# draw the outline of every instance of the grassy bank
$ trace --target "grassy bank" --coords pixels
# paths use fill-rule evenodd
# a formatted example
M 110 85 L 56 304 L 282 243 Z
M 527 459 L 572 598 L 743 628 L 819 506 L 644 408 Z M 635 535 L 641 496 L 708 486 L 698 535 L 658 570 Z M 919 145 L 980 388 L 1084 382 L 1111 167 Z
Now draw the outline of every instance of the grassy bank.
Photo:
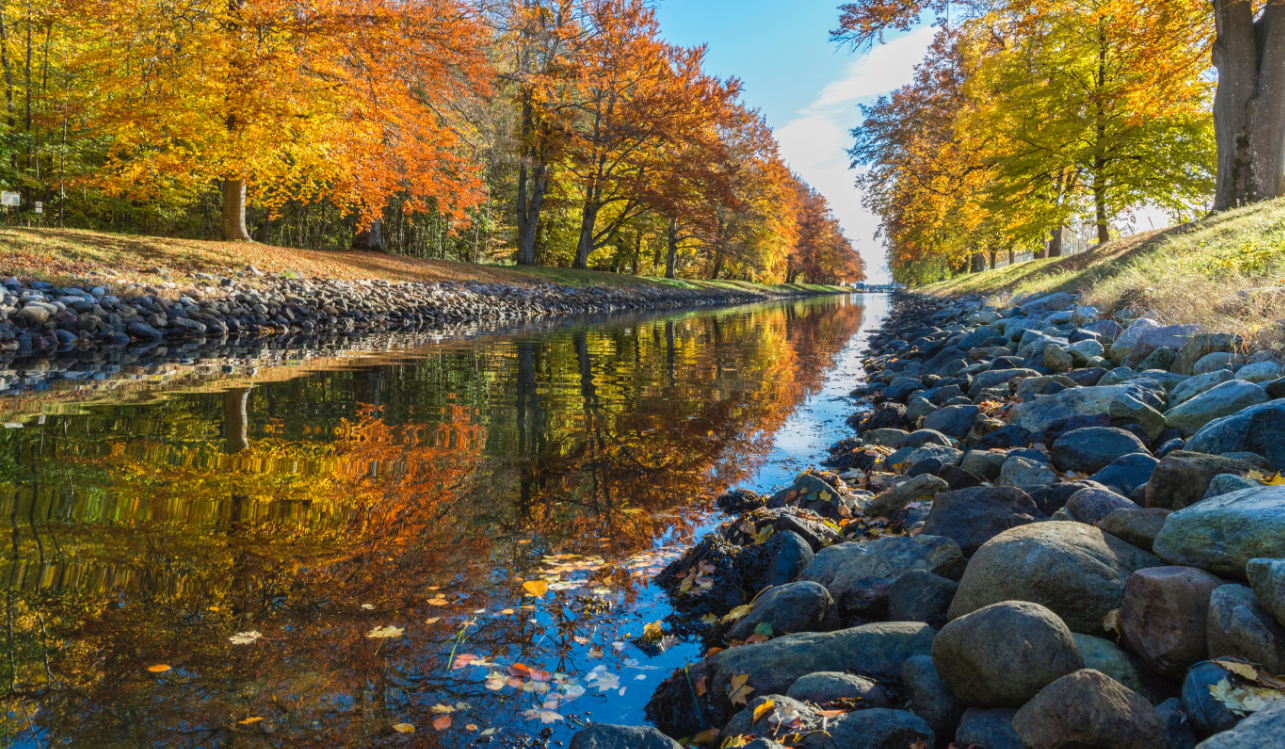
M 119 284 L 134 282 L 152 284 L 167 281 L 182 285 L 193 272 L 229 275 L 250 265 L 265 273 L 285 273 L 346 280 L 429 281 L 476 281 L 488 283 L 526 284 L 548 282 L 572 286 L 660 286 L 684 289 L 722 289 L 735 288 L 772 293 L 840 290 L 835 287 L 801 284 L 763 285 L 737 281 L 671 280 L 605 272 L 542 267 L 526 268 L 407 258 L 379 253 L 320 251 L 251 244 L 123 235 L 77 230 L 1 228 L 0 233 L 0 275 L 59 282 L 89 280 Z
M 1067 258 L 1036 260 L 921 287 L 921 291 L 934 294 L 985 293 L 1001 301 L 1020 293 L 1081 292 L 1082 302 L 1108 311 L 1128 306 L 1142 307 L 1166 322 L 1203 323 L 1214 329 L 1239 332 L 1252 344 L 1265 345 L 1285 338 L 1275 321 L 1285 316 L 1285 294 L 1255 292 L 1241 293 L 1248 289 L 1285 287 L 1285 199 L 1247 207 L 1169 229 L 1143 233 L 1116 240 L 1085 253 Z

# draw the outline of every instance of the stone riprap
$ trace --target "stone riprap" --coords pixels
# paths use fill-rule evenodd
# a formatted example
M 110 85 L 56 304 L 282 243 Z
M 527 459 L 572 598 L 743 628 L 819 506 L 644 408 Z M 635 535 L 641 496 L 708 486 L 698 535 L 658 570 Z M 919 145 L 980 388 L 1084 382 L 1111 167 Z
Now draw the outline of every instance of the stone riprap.
M 772 579 L 772 590 L 742 590 L 703 623 L 671 617 L 675 631 L 699 632 L 712 654 L 673 673 L 653 694 L 647 717 L 675 740 L 718 728 L 721 741 L 789 736 L 796 746 L 983 746 L 1028 748 L 1258 746 L 1277 724 L 1285 691 L 1248 681 L 1243 660 L 1271 675 L 1285 670 L 1285 490 L 1276 472 L 1285 467 L 1285 370 L 1272 350 L 1247 355 L 1238 337 L 1192 326 L 1164 325 L 1134 308 L 1106 314 L 1064 293 L 989 306 L 979 298 L 943 299 L 898 295 L 883 328 L 868 339 L 867 380 L 851 392 L 860 407 L 847 422 L 857 434 L 833 446 L 825 466 L 798 476 L 785 498 L 821 481 L 835 494 L 827 506 L 795 501 L 734 514 L 714 535 L 739 544 L 747 560 L 766 539 L 737 529 L 789 522 L 824 527 L 808 565 Z M 767 604 L 792 593 L 801 579 L 826 590 L 836 604 L 801 632 L 749 631 Z M 657 577 L 682 611 L 681 578 L 697 560 L 687 555 Z M 1262 687 L 1248 706 L 1236 700 L 1237 688 Z M 843 725 L 845 741 L 826 741 L 826 726 Z M 858 722 L 887 730 L 856 735 Z M 813 689 L 813 681 L 848 690 Z

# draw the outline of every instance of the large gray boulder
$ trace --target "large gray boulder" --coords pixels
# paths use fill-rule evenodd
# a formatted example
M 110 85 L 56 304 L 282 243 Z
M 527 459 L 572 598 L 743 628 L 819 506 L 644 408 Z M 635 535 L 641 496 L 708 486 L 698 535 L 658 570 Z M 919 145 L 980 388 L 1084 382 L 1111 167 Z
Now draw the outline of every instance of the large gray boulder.
M 1116 425 L 1135 423 L 1143 427 L 1152 440 L 1164 429 L 1164 417 L 1157 408 L 1163 404 L 1154 391 L 1133 381 L 1115 385 L 1074 388 L 1019 404 L 1013 408 L 1010 422 L 1033 433 L 1042 432 L 1056 422 L 1079 416 L 1092 416 L 1106 413 Z
M 1025 745 L 1012 726 L 1012 721 L 1017 711 L 1016 708 L 1001 708 L 985 709 L 972 707 L 965 711 L 955 735 L 955 746 L 960 747 L 981 747 L 985 749 L 1025 749 Z
M 1223 369 L 1189 378 L 1176 386 L 1169 392 L 1169 405 L 1173 407 L 1179 405 L 1204 392 L 1223 383 L 1234 379 L 1235 375 L 1228 369 Z
M 589 725 L 571 737 L 569 749 L 682 749 L 680 744 L 652 727 L 639 727 L 603 724 Z
M 1141 659 L 1109 640 L 1088 635 L 1074 633 L 1073 638 L 1087 668 L 1099 671 L 1142 696 L 1155 706 L 1166 700 L 1171 689 L 1164 681 L 1155 675 Z
M 772 588 L 755 599 L 749 613 L 734 624 L 727 634 L 730 639 L 744 640 L 754 634 L 756 628 L 764 624 L 770 625 L 774 634 L 792 634 L 819 630 L 833 606 L 831 595 L 824 587 L 814 582 L 799 581 Z
M 959 546 L 952 538 L 922 534 L 912 537 L 885 537 L 863 542 L 846 542 L 829 547 L 819 552 L 800 575 L 800 580 L 820 583 L 829 591 L 842 615 L 848 617 L 876 618 L 886 614 L 889 591 L 892 585 L 901 575 L 912 570 L 924 570 L 946 578 L 958 579 L 966 563 Z
M 1140 332 L 1128 354 L 1119 360 L 1122 365 L 1136 368 L 1147 359 L 1147 357 L 1160 348 L 1168 348 L 1175 352 L 1179 351 L 1191 341 L 1193 337 L 1205 331 L 1200 325 L 1184 325 L 1178 324 L 1146 329 Z M 1118 342 L 1112 348 L 1112 357 L 1115 358 L 1121 347 Z M 1128 336 L 1129 330 L 1126 330 L 1122 337 Z
M 937 494 L 921 533 L 950 537 L 958 543 L 963 554 L 970 556 L 993 537 L 1010 528 L 1043 520 L 1047 517 L 1039 510 L 1026 492 L 1016 487 L 1003 486 L 999 487 L 978 487 Z
M 1258 602 L 1252 590 L 1244 585 L 1223 585 L 1214 591 L 1210 601 L 1207 630 L 1209 657 L 1214 658 L 1226 656 L 1241 658 L 1260 665 L 1271 674 L 1285 673 L 1285 627 L 1275 620 Z
M 1246 572 L 1251 586 L 1261 605 L 1274 616 L 1277 621 L 1285 626 L 1285 559 L 1252 559 L 1247 565 Z
M 1120 495 L 1110 491 L 1092 488 L 1085 488 L 1070 497 L 1063 509 L 1067 517 L 1078 522 L 1096 526 L 1114 511 L 1121 509 L 1141 509 L 1132 501 Z
M 1216 734 L 1197 745 L 1196 749 L 1281 749 L 1285 744 L 1282 738 L 1285 734 L 1285 701 L 1281 701 L 1250 715 L 1230 730 Z
M 1133 321 L 1119 335 L 1115 340 L 1109 351 L 1109 357 L 1118 362 L 1122 362 L 1133 350 L 1142 334 L 1148 331 L 1163 328 L 1161 324 L 1149 318 L 1144 317 Z
M 954 405 L 944 407 L 924 417 L 922 424 L 924 428 L 935 430 L 954 438 L 962 440 L 967 437 L 981 409 L 974 405 Z
M 935 626 L 939 623 L 944 623 L 949 606 L 958 587 L 958 583 L 923 570 L 913 570 L 898 577 L 890 588 L 888 608 L 888 621 L 903 621 L 924 622 Z
M 1182 450 L 1176 450 L 1164 456 L 1153 470 L 1146 486 L 1145 499 L 1146 507 L 1179 510 L 1195 504 L 1203 499 L 1212 480 L 1218 475 L 1227 474 L 1246 476 L 1259 469 L 1252 463 L 1232 458 Z
M 1013 487 L 1029 487 L 1047 485 L 1055 483 L 1059 480 L 1058 475 L 1051 465 L 1047 463 L 1018 455 L 1011 455 L 1005 462 L 1002 468 L 998 482 L 1000 486 Z
M 883 689 L 873 680 L 851 674 L 836 672 L 819 672 L 800 677 L 792 684 L 786 694 L 790 698 L 824 707 L 837 700 L 854 700 L 859 704 L 866 707 L 888 707 L 888 698 Z
M 1203 333 L 1195 336 L 1178 350 L 1178 355 L 1171 364 L 1170 369 L 1174 372 L 1186 375 L 1195 374 L 1194 368 L 1196 363 L 1210 354 L 1220 352 L 1233 353 L 1239 346 L 1240 341 L 1238 336 L 1228 333 Z
M 902 668 L 901 681 L 907 692 L 908 708 L 927 723 L 937 736 L 947 737 L 953 735 L 964 711 L 964 706 L 952 693 L 940 676 L 930 656 L 916 656 L 906 661 Z
M 1037 604 L 1019 601 L 1008 601 L 988 606 L 952 621 L 939 632 L 932 646 L 932 659 L 938 673 L 954 695 L 965 705 L 981 707 L 1015 707 L 1024 704 L 1049 683 L 1084 666 L 1084 662 L 1066 625 L 1050 610 Z
M 870 517 L 890 517 L 911 502 L 933 501 L 936 494 L 949 491 L 950 488 L 946 481 L 932 474 L 922 474 L 900 482 L 887 491 L 873 497 L 866 503 L 865 514 Z
M 1046 606 L 1063 619 L 1072 631 L 1096 635 L 1104 634 L 1103 618 L 1118 606 L 1128 577 L 1139 569 L 1161 566 L 1162 562 L 1151 554 L 1104 533 L 1097 528 L 1074 522 L 1044 522 L 1013 528 L 991 539 L 970 560 L 948 614 L 952 620 L 992 604 L 1004 601 L 1029 601 Z
M 1201 568 L 1217 574 L 1245 580 L 1247 563 L 1254 558 L 1285 558 L 1285 486 L 1264 486 L 1259 488 L 1243 490 L 1208 499 L 1169 515 L 1155 541 L 1154 550 L 1159 557 L 1172 564 Z
M 1134 434 L 1123 429 L 1111 427 L 1087 427 L 1067 432 L 1057 439 L 1050 452 L 1053 464 L 1062 471 L 1073 471 L 1089 474 L 1098 472 L 1123 456 L 1138 453 L 1149 456 L 1148 447 Z
M 1134 491 L 1148 483 L 1159 461 L 1148 454 L 1136 453 L 1122 456 L 1092 476 L 1092 480 L 1104 485 L 1126 496 L 1131 496 Z
M 968 391 L 968 396 L 975 399 L 983 390 L 1001 385 L 1007 384 L 1016 379 L 1039 376 L 1039 372 L 1033 369 L 1018 368 L 1005 370 L 990 370 L 979 373 L 973 380 Z
M 1215 420 L 1238 412 L 1244 409 L 1264 403 L 1270 399 L 1265 389 L 1257 384 L 1237 379 L 1233 379 L 1222 383 L 1165 412 L 1165 425 L 1178 430 L 1185 436 L 1194 435 L 1202 427 Z
M 871 624 L 827 633 L 808 633 L 777 638 L 764 643 L 724 650 L 709 657 L 707 661 L 712 674 L 708 691 L 714 695 L 726 695 L 733 676 L 749 674 L 748 684 L 757 695 L 785 694 L 794 681 L 804 675 L 822 671 L 835 672 L 849 671 L 897 675 L 906 660 L 917 655 L 929 655 L 936 631 L 924 623 L 887 622 Z
M 1237 413 L 1206 423 L 1187 443 L 1184 450 L 1219 455 L 1224 453 L 1251 452 L 1266 458 L 1276 470 L 1285 469 L 1285 399 L 1280 399 L 1247 408 Z
M 1134 506 L 1121 508 L 1114 510 L 1102 520 L 1099 526 L 1103 531 L 1120 539 L 1131 545 L 1149 552 L 1153 551 L 1154 539 L 1159 533 L 1171 511 L 1160 508 L 1142 508 Z
M 1206 630 L 1211 594 L 1225 582 L 1206 571 L 1188 567 L 1156 567 L 1138 571 L 1128 579 L 1118 614 L 1119 628 L 1125 643 L 1156 673 L 1172 679 L 1181 679 L 1192 665 L 1206 658 L 1207 650 Z
M 1013 720 L 1013 727 L 1029 749 L 1166 749 L 1164 726 L 1156 710 L 1146 699 L 1102 673 L 1091 669 L 1083 669 L 1053 682 L 1019 710 Z

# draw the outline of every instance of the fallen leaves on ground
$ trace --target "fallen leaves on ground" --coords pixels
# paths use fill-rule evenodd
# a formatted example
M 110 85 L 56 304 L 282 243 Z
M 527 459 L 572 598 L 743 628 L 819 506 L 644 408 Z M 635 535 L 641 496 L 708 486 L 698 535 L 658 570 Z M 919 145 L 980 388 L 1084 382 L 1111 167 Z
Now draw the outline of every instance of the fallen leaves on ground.
M 734 706 L 738 705 L 743 706 L 747 704 L 749 695 L 755 690 L 748 685 L 749 674 L 733 675 L 729 685 L 729 702 Z
M 772 711 L 775 705 L 774 700 L 768 699 L 754 709 L 753 713 L 752 724 L 755 724 L 766 715 Z

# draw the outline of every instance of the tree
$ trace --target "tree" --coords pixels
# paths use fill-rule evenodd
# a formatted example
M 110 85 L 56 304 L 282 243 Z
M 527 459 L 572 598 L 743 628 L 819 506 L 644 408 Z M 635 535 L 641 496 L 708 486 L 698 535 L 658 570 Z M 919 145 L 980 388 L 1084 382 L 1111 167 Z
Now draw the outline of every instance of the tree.
M 243 0 L 177 5 L 156 0 L 67 0 L 99 41 L 75 62 L 91 83 L 79 92 L 82 109 L 112 144 L 100 182 L 112 192 L 153 197 L 168 184 L 222 180 L 222 231 L 227 240 L 250 240 L 244 221 L 247 194 L 274 210 L 293 200 L 328 198 L 371 224 L 394 193 L 406 192 L 410 208 L 434 207 L 457 219 L 482 198 L 477 165 L 469 159 L 460 121 L 451 111 L 469 97 L 486 92 L 487 62 L 478 41 L 483 31 L 456 0 L 264 0 L 250 4 Z
M 585 22 L 593 26 L 574 62 L 580 97 L 563 122 L 567 132 L 567 158 L 563 167 L 581 196 L 580 224 L 573 268 L 586 268 L 591 253 L 611 240 L 626 222 L 649 208 L 641 198 L 648 178 L 669 168 L 665 145 L 686 141 L 716 140 L 715 128 L 740 89 L 736 81 L 723 82 L 702 72 L 704 48 L 685 49 L 662 42 L 653 10 L 642 0 L 592 0 Z M 613 210 L 604 222 L 599 220 L 608 206 Z
M 864 279 L 864 266 L 862 260 L 845 237 L 825 198 L 815 189 L 796 178 L 798 195 L 797 204 L 797 240 L 788 260 L 786 283 L 795 283 L 801 274 L 809 283 L 831 284 L 841 281 L 857 282 Z

